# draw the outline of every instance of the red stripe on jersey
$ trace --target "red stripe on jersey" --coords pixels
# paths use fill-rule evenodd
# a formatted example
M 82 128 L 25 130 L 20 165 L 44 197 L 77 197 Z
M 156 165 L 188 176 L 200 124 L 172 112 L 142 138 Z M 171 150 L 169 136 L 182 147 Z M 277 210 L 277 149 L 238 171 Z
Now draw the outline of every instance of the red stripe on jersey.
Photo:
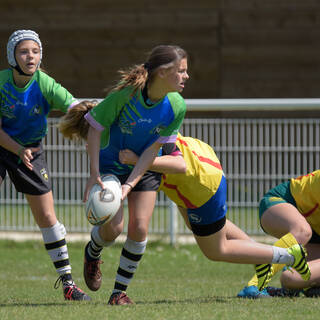
M 208 158 L 201 156 L 197 155 L 194 151 L 191 152 L 202 162 L 208 163 L 209 164 L 221 170 L 222 170 L 222 166 L 219 163 L 215 162 Z
M 177 138 L 178 141 L 182 144 L 186 146 L 188 146 L 187 142 L 181 139 L 182 138 Z
M 220 163 L 215 162 L 208 158 L 201 156 L 200 156 L 194 151 L 191 152 L 202 162 L 208 163 L 209 164 L 221 170 L 222 170 L 222 167 Z M 188 146 L 187 142 L 181 139 L 182 138 L 177 138 L 178 141 L 182 144 L 186 146 Z
M 170 189 L 175 190 L 179 198 L 183 201 L 187 208 L 193 209 L 197 208 L 196 206 L 192 204 L 189 200 L 180 193 L 176 185 L 169 184 L 165 182 L 164 183 L 163 185 L 167 188 Z
M 318 207 L 320 205 L 317 203 L 309 212 L 303 213 L 303 216 L 306 217 L 310 216 Z

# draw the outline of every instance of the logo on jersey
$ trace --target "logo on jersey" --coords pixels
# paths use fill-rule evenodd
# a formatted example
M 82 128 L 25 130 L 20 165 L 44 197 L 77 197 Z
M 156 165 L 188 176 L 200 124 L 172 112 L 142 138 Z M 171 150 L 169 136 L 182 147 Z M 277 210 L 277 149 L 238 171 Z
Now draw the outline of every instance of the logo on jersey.
M 119 127 L 122 133 L 124 134 L 128 134 L 132 135 L 133 133 L 132 127 L 137 124 L 135 123 L 137 122 L 131 122 L 128 120 L 122 117 L 121 117 L 118 122 Z
M 165 129 L 167 127 L 163 124 L 159 124 L 149 132 L 151 133 L 149 134 L 153 134 L 160 135 L 161 131 Z
M 45 181 L 48 181 L 48 175 L 46 169 L 47 168 L 42 168 L 40 171 L 40 173 Z
M 129 105 L 127 103 L 121 112 L 118 119 L 118 125 L 120 129 L 123 134 L 128 134 L 132 135 L 133 133 L 133 126 L 134 128 L 137 124 L 137 123 L 135 119 L 136 116 L 140 117 L 140 114 L 134 109 Z
M 150 119 L 141 118 L 137 121 L 140 123 L 146 122 L 147 123 L 151 123 L 152 121 L 152 119 L 148 118 Z
M 38 115 L 42 113 L 41 108 L 42 107 L 38 105 L 34 105 L 30 111 L 29 114 L 30 116 L 34 115 Z
M 200 223 L 202 219 L 201 217 L 193 213 L 192 213 L 188 215 L 189 217 L 190 222 L 193 223 Z
M 15 108 L 15 107 L 14 103 L 13 105 L 5 105 L 1 107 L 1 112 L 2 116 L 4 116 L 11 119 L 11 118 L 15 118 L 14 112 Z

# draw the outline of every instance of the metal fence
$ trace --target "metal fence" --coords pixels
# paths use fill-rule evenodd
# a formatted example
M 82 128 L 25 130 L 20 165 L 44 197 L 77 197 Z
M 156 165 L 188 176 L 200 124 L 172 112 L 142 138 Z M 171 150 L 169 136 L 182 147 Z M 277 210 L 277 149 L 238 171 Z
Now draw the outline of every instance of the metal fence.
M 307 173 L 319 168 L 320 134 L 320 119 L 232 119 L 202 119 L 185 119 L 181 131 L 184 136 L 191 136 L 203 140 L 212 146 L 221 160 L 228 183 L 228 218 L 245 231 L 252 235 L 262 234 L 258 221 L 258 208 L 259 200 L 267 190 L 279 183 L 292 177 Z M 88 232 L 91 228 L 85 217 L 82 197 L 89 170 L 89 166 L 84 144 L 74 144 L 62 138 L 56 127 L 57 119 L 49 119 L 49 125 L 48 134 L 44 142 L 48 163 L 52 178 L 56 212 L 59 220 L 65 224 L 69 232 Z M 29 231 L 38 230 L 23 195 L 17 194 L 8 177 L 3 183 L 0 189 L 0 230 Z M 163 193 L 158 193 L 156 208 L 150 226 L 150 232 L 156 234 L 171 235 L 173 240 L 175 235 L 189 233 L 180 216 L 176 214 L 175 208 Z M 202 100 L 186 101 L 196 108 L 215 108 L 216 100 L 205 100 L 207 104 Z M 318 108 L 320 104 L 318 100 L 310 99 L 306 102 L 304 98 L 298 105 Z M 256 100 L 255 107 L 266 104 L 281 106 L 282 100 L 272 101 Z M 239 100 L 239 105 L 250 108 L 250 103 L 244 104 Z M 291 108 L 300 99 L 296 99 L 290 102 Z M 236 104 L 236 100 L 232 100 L 232 109 Z M 220 99 L 220 108 L 224 107 Z M 226 106 L 230 101 L 224 100 Z

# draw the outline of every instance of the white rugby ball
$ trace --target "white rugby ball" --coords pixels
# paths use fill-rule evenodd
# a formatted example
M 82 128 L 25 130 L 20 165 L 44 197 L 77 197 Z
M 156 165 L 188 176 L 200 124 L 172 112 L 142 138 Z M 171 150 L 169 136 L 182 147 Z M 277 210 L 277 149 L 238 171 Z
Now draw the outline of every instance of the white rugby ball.
M 121 184 L 118 178 L 114 175 L 102 175 L 101 179 L 104 185 L 104 190 L 101 189 L 100 185 L 95 184 L 90 191 L 88 199 L 86 203 L 86 215 L 88 220 L 90 224 L 95 225 L 101 225 L 108 222 L 112 220 L 112 219 L 118 211 L 120 207 L 121 203 L 122 191 Z

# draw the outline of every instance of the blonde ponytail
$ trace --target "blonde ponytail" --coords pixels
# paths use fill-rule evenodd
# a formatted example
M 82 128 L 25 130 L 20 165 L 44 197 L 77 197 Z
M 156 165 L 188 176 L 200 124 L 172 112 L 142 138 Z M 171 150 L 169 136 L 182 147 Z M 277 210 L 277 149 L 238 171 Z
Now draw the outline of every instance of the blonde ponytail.
M 86 113 L 90 111 L 93 107 L 97 105 L 96 101 L 85 100 L 72 107 L 60 120 L 58 126 L 60 133 L 66 138 L 72 140 L 87 140 L 88 131 L 90 126 L 84 117 Z

